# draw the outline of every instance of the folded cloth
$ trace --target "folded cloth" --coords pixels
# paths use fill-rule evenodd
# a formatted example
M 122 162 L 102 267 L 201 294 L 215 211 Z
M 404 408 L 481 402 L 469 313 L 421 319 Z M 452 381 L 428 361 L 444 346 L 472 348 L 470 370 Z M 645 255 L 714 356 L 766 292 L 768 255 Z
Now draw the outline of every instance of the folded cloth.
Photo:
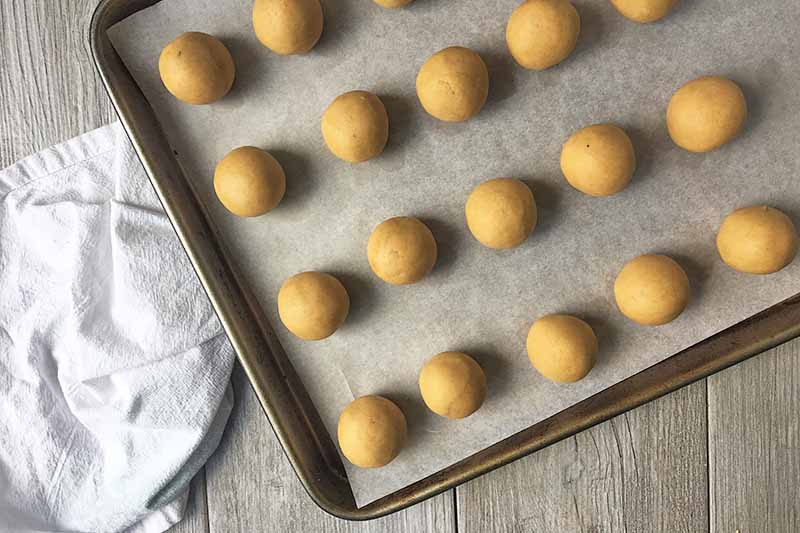
M 232 405 L 229 381 L 234 353 L 120 124 L 109 125 L 37 154 L 0 172 L 0 531 L 163 531 L 179 520 L 185 507 L 187 486 L 217 445 Z

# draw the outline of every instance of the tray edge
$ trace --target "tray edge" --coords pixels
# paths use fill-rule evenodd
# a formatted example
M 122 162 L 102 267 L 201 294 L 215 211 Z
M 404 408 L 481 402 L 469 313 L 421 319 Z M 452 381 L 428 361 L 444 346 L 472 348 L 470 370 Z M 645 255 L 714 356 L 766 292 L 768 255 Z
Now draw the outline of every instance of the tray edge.
M 507 438 L 430 476 L 360 508 L 356 508 L 350 492 L 350 501 L 344 502 L 321 491 L 310 478 L 319 481 L 320 470 L 312 471 L 303 462 L 286 428 L 279 413 L 274 410 L 269 390 L 263 386 L 269 379 L 264 374 L 261 358 L 251 353 L 248 343 L 238 342 L 237 328 L 229 319 L 227 307 L 204 267 L 200 266 L 181 216 L 166 197 L 145 150 L 132 116 L 111 83 L 103 40 L 109 14 L 102 11 L 111 9 L 136 11 L 161 0 L 101 0 L 91 21 L 90 40 L 92 56 L 105 88 L 191 262 L 234 346 L 240 361 L 293 468 L 308 494 L 321 509 L 337 517 L 350 520 L 369 520 L 392 513 L 431 497 L 593 426 L 717 372 L 800 335 L 800 294 L 795 296 L 688 348 L 541 422 Z M 258 306 L 241 287 L 233 270 L 214 272 L 223 277 L 229 289 L 242 294 L 250 313 L 256 316 L 256 323 L 263 324 L 263 316 Z M 273 335 L 260 330 L 261 340 L 273 357 L 272 351 L 281 347 Z M 177 172 L 182 175 L 177 161 L 169 153 Z M 661 372 L 673 372 L 668 379 L 662 379 Z M 559 425 L 569 426 L 559 430 L 552 429 Z M 647 389 L 640 388 L 641 383 L 647 384 Z M 196 205 L 202 216 L 202 206 Z

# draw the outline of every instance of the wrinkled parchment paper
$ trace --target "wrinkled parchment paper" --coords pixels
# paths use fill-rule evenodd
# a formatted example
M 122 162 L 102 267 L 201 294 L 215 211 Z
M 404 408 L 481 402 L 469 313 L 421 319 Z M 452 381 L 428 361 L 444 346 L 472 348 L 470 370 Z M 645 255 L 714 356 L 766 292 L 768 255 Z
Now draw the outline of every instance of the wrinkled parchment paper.
M 506 51 L 503 28 L 517 1 L 418 0 L 405 9 L 387 11 L 367 0 L 323 0 L 326 27 L 320 43 L 306 56 L 280 57 L 258 43 L 250 24 L 251 2 L 243 0 L 165 0 L 110 29 L 112 41 L 160 118 L 174 148 L 305 383 L 332 436 L 340 411 L 356 396 L 376 393 L 394 399 L 408 415 L 410 444 L 393 463 L 382 469 L 362 470 L 345 463 L 358 504 L 363 505 L 448 466 L 800 291 L 800 260 L 779 273 L 763 277 L 738 274 L 721 264 L 713 241 L 722 217 L 734 208 L 763 202 L 779 207 L 800 223 L 800 67 L 800 5 L 782 0 L 686 0 L 675 13 L 660 23 L 644 25 L 625 20 L 604 0 L 576 0 L 583 24 L 578 48 L 566 62 L 545 72 L 527 72 L 515 65 Z M 670 94 L 687 80 L 703 74 L 720 74 L 738 81 L 747 96 L 751 114 L 742 137 L 710 155 L 691 154 L 671 144 L 663 120 Z M 638 168 L 630 188 L 611 198 L 590 198 L 570 188 L 559 173 L 561 143 L 580 126 L 611 121 L 628 129 L 637 150 Z M 435 51 L 458 43 L 480 52 L 491 72 L 489 101 L 478 117 L 461 124 L 443 124 L 426 115 L 415 98 L 414 81 L 419 66 Z M 156 67 L 160 49 L 181 32 L 192 30 L 217 35 L 231 50 L 238 68 L 235 89 L 220 103 L 199 107 L 178 103 L 161 85 Z M 667 253 L 680 262 L 690 276 L 694 300 L 675 322 L 658 328 L 636 327 L 614 308 L 612 281 L 625 261 L 646 252 Z M 497 252 L 480 246 L 467 230 L 462 210 L 469 191 L 480 182 L 498 176 L 520 177 L 532 187 L 540 210 L 539 224 L 531 238 L 517 250 Z M 257 219 L 240 219 L 226 212 L 213 195 L 212 178 L 215 165 L 231 148 L 250 144 L 270 150 L 287 170 L 287 195 L 277 210 Z M 525 335 L 534 318 L 553 312 L 570 312 L 587 320 L 598 333 L 601 349 L 598 364 L 584 381 L 571 385 L 550 384 L 531 368 L 525 353 Z M 320 342 L 303 342 L 290 335 L 277 318 L 276 296 L 283 279 L 310 268 L 339 275 L 352 297 L 351 316 L 335 336 Z M 355 89 L 373 90 L 385 102 L 392 126 L 386 152 L 372 161 L 352 166 L 335 158 L 324 146 L 319 125 L 323 110 L 339 93 Z M 439 243 L 440 257 L 433 274 L 414 286 L 396 287 L 384 284 L 369 271 L 365 246 L 373 226 L 394 215 L 416 215 L 428 224 Z M 451 422 L 427 412 L 418 394 L 417 374 L 425 359 L 445 349 L 470 352 L 487 371 L 490 393 L 484 408 L 465 420 Z

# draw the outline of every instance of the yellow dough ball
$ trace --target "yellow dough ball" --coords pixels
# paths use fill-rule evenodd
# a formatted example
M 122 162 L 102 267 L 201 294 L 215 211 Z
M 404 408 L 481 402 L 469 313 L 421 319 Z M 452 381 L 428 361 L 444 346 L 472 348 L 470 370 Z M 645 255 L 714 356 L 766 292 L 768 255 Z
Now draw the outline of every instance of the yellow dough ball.
M 437 245 L 432 233 L 424 223 L 413 217 L 395 217 L 382 222 L 373 231 L 369 239 L 367 250 L 369 264 L 374 273 L 385 282 L 397 285 L 411 284 L 417 282 L 432 270 L 437 258 Z
M 528 0 L 520 4 L 512 13 L 506 26 L 506 40 L 509 51 L 517 63 L 524 68 L 534 70 L 544 70 L 561 62 L 569 56 L 576 46 L 580 30 L 580 17 L 574 6 L 567 0 Z
M 166 46 L 162 51 L 159 58 L 159 71 L 162 82 L 170 93 L 178 99 L 186 103 L 198 105 L 213 103 L 227 94 L 233 85 L 235 76 L 235 64 L 230 52 L 219 40 L 207 34 L 198 32 L 188 32 L 180 35 Z
M 628 262 L 619 273 L 614 283 L 614 295 L 619 309 L 624 315 L 638 324 L 652 326 L 662 325 L 672 321 L 683 312 L 689 300 L 689 281 L 685 272 L 679 264 L 668 256 L 649 254 L 640 256 Z
M 407 5 L 414 0 L 372 0 L 377 4 L 385 8 L 392 9 L 403 7 Z
M 407 425 L 405 417 L 399 407 L 386 398 L 374 395 L 360 397 L 353 401 L 344 409 L 339 418 L 337 434 L 340 448 L 344 456 L 354 465 L 364 468 L 375 468 L 384 466 L 396 458 L 404 446 L 407 436 Z
M 321 127 L 324 140 L 330 151 L 340 159 L 354 163 L 368 160 L 380 154 L 387 143 L 389 132 L 388 116 L 382 101 L 374 94 L 364 91 L 351 91 L 338 96 L 328 107 L 322 116 Z
M 420 392 L 425 403 L 430 410 L 441 416 L 453 419 L 458 419 L 466 417 L 478 410 L 484 402 L 487 391 L 485 373 L 479 364 L 472 358 L 466 354 L 458 352 L 444 352 L 433 357 L 423 366 L 419 378 Z
M 725 218 L 718 233 L 716 241 L 719 254 L 725 263 L 737 271 L 754 274 L 770 274 L 780 270 L 792 262 L 798 252 L 798 235 L 795 227 L 790 218 L 779 210 L 766 206 L 753 206 L 735 210 Z
M 416 89 L 419 101 L 427 113 L 440 120 L 448 122 L 458 122 L 467 120 L 478 113 L 485 104 L 488 94 L 489 77 L 486 65 L 478 54 L 469 49 L 455 46 L 443 49 L 432 56 L 423 64 L 416 78 Z
M 279 317 L 288 330 L 298 337 L 305 340 L 321 340 L 333 334 L 345 320 L 348 314 L 350 302 L 346 289 L 336 277 L 325 273 L 309 271 L 295 275 L 286 280 L 280 289 L 278 296 L 278 307 Z
M 677 3 L 677 0 L 610 0 L 612 4 L 620 14 L 631 20 L 642 23 L 648 23 L 657 21 L 667 16 Z
M 323 28 L 323 13 L 319 0 L 255 0 L 252 15 L 253 26 L 257 37 L 262 44 L 274 52 L 281 55 L 301 54 L 310 51 L 320 38 Z
M 253 217 L 265 214 L 278 205 L 285 193 L 285 174 L 279 162 L 269 153 L 254 147 L 246 146 L 235 149 L 227 154 L 216 166 L 213 183 L 216 194 L 222 204 L 232 213 L 244 217 Z
M 581 129 L 572 135 L 563 146 L 560 161 L 562 172 L 569 184 L 581 192 L 593 196 L 608 196 L 618 193 L 627 187 L 635 171 L 636 159 L 633 144 L 623 129 L 610 124 L 598 124 Z
M 549 380 L 560 383 L 569 383 L 578 381 L 586 376 L 594 366 L 598 350 L 598 341 L 591 327 L 585 322 L 573 316 L 560 314 L 546 315 L 535 321 L 529 331 L 527 338 L 527 352 L 531 363 L 537 371 Z
M 667 111 L 667 125 L 670 136 L 677 145 L 691 152 L 708 152 L 720 147 L 735 138 L 742 128 L 747 117 L 747 104 L 743 93 L 738 85 L 727 79 L 714 76 L 706 76 L 690 81 L 677 90 L 670 100 Z
M 465 210 L 467 224 L 473 236 L 485 246 L 496 249 L 504 249 L 516 247 L 526 240 L 535 227 L 537 220 L 537 209 L 533 195 L 528 186 L 519 180 L 511 178 L 498 178 L 483 182 L 472 191 L 467 200 Z

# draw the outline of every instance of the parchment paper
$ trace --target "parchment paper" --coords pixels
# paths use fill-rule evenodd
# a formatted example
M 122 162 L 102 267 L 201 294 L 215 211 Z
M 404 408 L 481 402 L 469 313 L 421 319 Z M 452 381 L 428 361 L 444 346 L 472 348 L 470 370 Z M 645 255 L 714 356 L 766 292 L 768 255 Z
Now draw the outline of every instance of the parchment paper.
M 661 24 L 641 25 L 622 18 L 607 1 L 578 0 L 583 29 L 577 50 L 561 65 L 540 73 L 517 68 L 505 49 L 504 26 L 517 1 L 418 0 L 405 9 L 387 11 L 367 0 L 323 0 L 326 30 L 318 46 L 307 56 L 278 57 L 258 43 L 250 24 L 251 2 L 242 0 L 165 0 L 110 29 L 112 41 L 159 116 L 171 142 L 301 376 L 332 435 L 341 410 L 356 396 L 381 393 L 396 401 L 406 413 L 410 430 L 409 446 L 386 468 L 366 470 L 346 465 L 358 505 L 364 505 L 458 461 L 800 291 L 800 260 L 773 276 L 749 276 L 735 273 L 718 259 L 713 239 L 722 217 L 734 208 L 763 202 L 778 207 L 800 222 L 800 157 L 800 67 L 800 4 L 783 0 L 688 0 Z M 751 113 L 743 136 L 709 155 L 691 154 L 672 145 L 665 128 L 665 109 L 670 96 L 683 82 L 703 74 L 720 74 L 736 80 L 746 93 Z M 575 129 L 597 122 L 614 122 L 628 129 L 636 147 L 639 165 L 631 187 L 610 199 L 589 198 L 568 187 L 559 170 L 560 146 Z M 426 58 L 442 47 L 459 44 L 478 50 L 490 68 L 491 86 L 488 104 L 476 118 L 461 124 L 444 124 L 426 115 L 415 98 L 415 75 Z M 654 328 L 636 326 L 616 311 L 612 291 L 613 279 L 626 260 L 647 252 L 667 253 L 680 262 L 690 275 L 694 299 L 685 313 L 670 325 Z M 235 88 L 221 103 L 199 107 L 180 103 L 167 93 L 157 76 L 159 50 L 181 32 L 193 30 L 217 35 L 230 47 L 238 68 Z M 500 176 L 522 177 L 533 188 L 541 220 L 532 237 L 518 249 L 496 253 L 478 244 L 467 230 L 462 209 L 469 191 L 482 180 Z M 525 353 L 525 336 L 533 319 L 550 312 L 570 312 L 587 320 L 599 335 L 601 350 L 598 364 L 584 381 L 571 385 L 552 385 L 532 370 Z M 225 211 L 212 192 L 214 164 L 234 147 L 248 144 L 270 150 L 287 170 L 287 195 L 277 210 L 257 219 L 239 219 Z M 310 268 L 335 273 L 344 282 L 352 298 L 351 316 L 335 336 L 320 342 L 303 342 L 290 335 L 277 318 L 276 295 L 284 278 Z M 357 166 L 340 161 L 326 150 L 320 132 L 320 115 L 337 94 L 354 89 L 375 91 L 386 104 L 391 124 L 389 145 L 382 156 Z M 430 226 L 439 244 L 440 258 L 432 275 L 414 286 L 387 286 L 370 272 L 365 247 L 372 228 L 395 214 L 418 216 Z M 490 393 L 484 408 L 465 420 L 449 421 L 427 412 L 418 394 L 417 375 L 424 360 L 445 349 L 470 352 L 487 371 Z

